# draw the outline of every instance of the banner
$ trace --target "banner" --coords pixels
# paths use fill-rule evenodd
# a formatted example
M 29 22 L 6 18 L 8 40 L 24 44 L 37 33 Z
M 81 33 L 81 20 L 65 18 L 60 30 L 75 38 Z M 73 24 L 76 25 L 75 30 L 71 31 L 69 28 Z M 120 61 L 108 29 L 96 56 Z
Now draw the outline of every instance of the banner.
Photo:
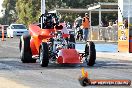
M 118 26 L 118 51 L 121 52 L 129 52 L 129 31 L 128 27 L 124 27 L 126 26 L 122 23 L 123 24 L 119 23 Z

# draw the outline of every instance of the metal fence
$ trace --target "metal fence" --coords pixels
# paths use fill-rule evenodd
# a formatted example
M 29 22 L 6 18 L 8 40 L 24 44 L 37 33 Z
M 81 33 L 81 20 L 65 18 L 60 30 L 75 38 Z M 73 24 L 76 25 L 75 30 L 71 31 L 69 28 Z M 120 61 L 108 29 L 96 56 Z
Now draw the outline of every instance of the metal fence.
M 115 41 L 115 43 L 118 39 L 118 27 L 115 23 L 113 26 L 103 27 L 96 26 L 92 26 L 90 32 L 89 36 L 89 40 L 98 40 L 111 41 Z

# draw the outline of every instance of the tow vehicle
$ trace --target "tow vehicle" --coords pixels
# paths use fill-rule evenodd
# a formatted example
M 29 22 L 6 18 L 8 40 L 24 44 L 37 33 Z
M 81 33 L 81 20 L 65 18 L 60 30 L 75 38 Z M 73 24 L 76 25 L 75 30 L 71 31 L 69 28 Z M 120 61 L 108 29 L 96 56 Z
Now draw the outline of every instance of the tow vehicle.
M 96 56 L 96 52 L 95 45 L 92 41 L 88 41 L 85 46 L 85 49 L 83 53 L 79 53 L 75 48 L 75 43 L 76 45 L 74 34 L 67 33 L 63 33 L 62 31 L 64 28 L 64 26 L 60 24 L 55 14 L 42 14 L 39 20 L 40 24 L 33 24 L 29 25 L 29 34 L 23 35 L 21 36 L 19 45 L 20 53 L 20 58 L 23 63 L 35 63 L 37 59 L 38 58 L 40 62 L 39 62 L 42 67 L 47 67 L 50 61 L 54 61 L 55 63 L 62 64 L 76 64 L 83 63 L 83 61 L 86 61 L 88 66 L 92 66 L 95 64 Z M 82 59 L 86 58 L 85 59 L 85 60 Z

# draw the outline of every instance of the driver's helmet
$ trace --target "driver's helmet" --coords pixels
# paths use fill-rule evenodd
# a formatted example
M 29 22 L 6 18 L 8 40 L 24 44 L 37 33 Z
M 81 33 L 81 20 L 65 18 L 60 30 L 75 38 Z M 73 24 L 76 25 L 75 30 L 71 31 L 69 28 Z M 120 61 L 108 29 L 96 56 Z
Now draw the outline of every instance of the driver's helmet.
M 52 16 L 53 15 L 50 14 L 46 15 L 46 16 L 44 20 L 45 26 L 47 28 L 53 28 L 54 27 L 53 23 L 54 24 L 52 17 Z

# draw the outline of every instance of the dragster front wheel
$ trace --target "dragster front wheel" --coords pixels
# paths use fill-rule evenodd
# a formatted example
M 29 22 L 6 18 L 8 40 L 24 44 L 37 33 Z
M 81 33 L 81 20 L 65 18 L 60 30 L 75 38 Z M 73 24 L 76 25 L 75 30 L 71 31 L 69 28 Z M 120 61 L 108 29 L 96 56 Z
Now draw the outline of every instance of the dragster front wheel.
M 43 67 L 47 67 L 49 62 L 49 55 L 48 44 L 46 43 L 42 43 L 40 47 L 40 53 L 39 51 L 40 55 L 39 54 L 40 65 Z
M 93 66 L 95 64 L 96 56 L 96 52 L 95 45 L 91 40 L 89 43 L 88 41 L 86 45 L 85 46 L 85 58 L 87 59 L 85 59 L 87 63 L 88 66 Z

